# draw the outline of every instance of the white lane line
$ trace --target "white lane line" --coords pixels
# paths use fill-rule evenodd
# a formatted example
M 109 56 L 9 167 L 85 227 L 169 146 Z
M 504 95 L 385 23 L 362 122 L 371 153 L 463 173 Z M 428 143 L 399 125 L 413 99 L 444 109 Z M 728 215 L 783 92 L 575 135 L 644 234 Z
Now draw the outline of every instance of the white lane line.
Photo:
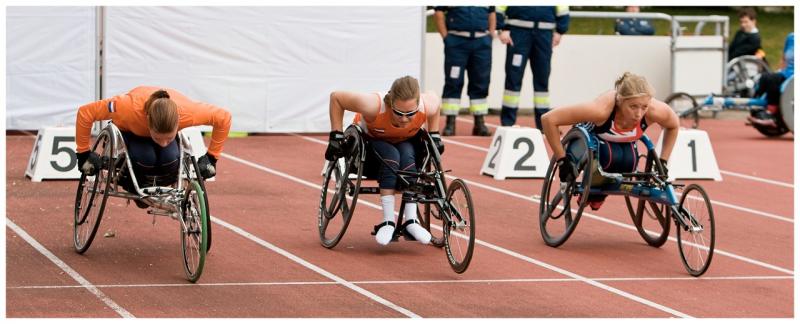
M 76 271 L 56 256 L 32 237 L 25 231 L 7 217 L 6 220 L 6 225 L 35 249 L 47 258 L 81 285 L 79 287 L 84 288 L 93 294 L 123 318 L 136 318 L 132 314 L 115 302 L 101 291 L 94 285 L 82 276 Z
M 793 271 L 757 260 L 742 256 L 716 248 L 713 253 L 730 257 L 742 261 L 770 269 L 788 274 L 793 275 Z M 471 180 L 461 179 L 470 185 L 505 195 L 514 197 L 539 204 L 540 200 L 517 193 L 476 182 Z M 609 219 L 584 211 L 581 215 L 613 225 L 634 231 L 638 231 L 634 226 Z M 309 141 L 322 144 L 327 146 L 327 142 L 301 135 L 294 135 L 296 136 Z M 670 235 L 669 240 L 677 243 L 677 240 Z M 445 176 L 451 179 L 456 179 L 456 177 L 451 175 L 447 175 Z
M 350 281 L 351 283 L 361 285 L 383 285 L 387 284 L 406 285 L 433 284 L 474 284 L 497 283 L 519 283 L 582 282 L 573 278 L 511 278 L 509 279 L 464 279 L 442 280 L 374 281 Z M 330 281 L 291 281 L 287 282 L 244 282 L 177 284 L 128 284 L 94 285 L 99 288 L 142 288 L 187 287 L 207 286 L 211 287 L 252 286 L 303 286 L 326 285 L 340 285 L 339 283 Z M 588 278 L 595 281 L 604 282 L 630 282 L 653 281 L 752 281 L 789 280 L 793 280 L 794 276 L 739 276 L 705 277 L 698 278 L 682 276 L 680 277 L 641 277 L 619 278 L 608 277 L 600 278 Z M 40 286 L 19 286 L 7 287 L 7 289 L 65 289 L 84 288 L 79 285 L 42 285 Z
M 782 182 L 779 181 L 762 178 L 744 174 L 734 172 L 730 171 L 720 170 L 721 173 L 728 175 L 742 178 L 750 180 L 757 181 L 784 187 L 790 188 L 794 188 L 794 184 Z
M 721 173 L 750 180 L 790 188 L 794 188 L 794 184 L 783 182 L 743 174 L 730 171 L 720 170 Z M 468 118 L 458 117 L 457 120 L 468 123 L 473 124 L 474 122 Z M 490 123 L 485 123 L 485 125 L 491 128 L 496 128 L 500 125 Z
M 293 254 L 259 238 L 252 234 L 234 225 L 228 223 L 216 217 L 211 217 L 212 221 L 252 241 L 289 259 L 303 266 L 348 288 L 404 315 L 413 318 L 420 318 L 420 316 L 381 297 L 325 270 Z M 223 153 L 228 158 L 234 159 L 241 163 L 248 162 Z
M 673 315 L 684 318 L 691 318 L 691 316 L 665 306 L 601 283 L 535 259 L 526 256 L 481 240 L 476 239 L 475 243 L 514 257 L 578 280 L 588 284 L 610 292 Z M 272 174 L 280 176 L 316 189 L 321 189 L 321 185 L 317 185 L 279 171 L 274 170 L 252 162 L 231 155 L 227 153 L 221 153 L 225 157 L 232 160 Z M 381 210 L 380 206 L 373 204 L 369 204 L 376 209 Z M 317 141 L 317 139 L 307 138 L 312 141 Z

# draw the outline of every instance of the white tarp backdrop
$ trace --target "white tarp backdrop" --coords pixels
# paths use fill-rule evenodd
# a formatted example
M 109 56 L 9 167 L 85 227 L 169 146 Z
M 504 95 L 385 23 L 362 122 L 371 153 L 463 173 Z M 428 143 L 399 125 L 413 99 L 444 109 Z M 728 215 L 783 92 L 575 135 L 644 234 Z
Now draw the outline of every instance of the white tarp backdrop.
M 7 98 L 6 115 L 7 129 L 37 129 L 44 126 L 74 125 L 77 107 L 96 99 L 96 63 L 97 57 L 96 36 L 96 7 L 14 7 L 6 7 L 6 90 Z
M 103 97 L 126 92 L 137 85 L 153 85 L 174 88 L 194 99 L 225 107 L 234 115 L 232 130 L 256 132 L 325 132 L 330 130 L 328 113 L 329 95 L 332 90 L 371 91 L 386 91 L 395 78 L 405 75 L 420 77 L 424 11 L 421 7 L 115 7 L 104 8 L 104 40 Z

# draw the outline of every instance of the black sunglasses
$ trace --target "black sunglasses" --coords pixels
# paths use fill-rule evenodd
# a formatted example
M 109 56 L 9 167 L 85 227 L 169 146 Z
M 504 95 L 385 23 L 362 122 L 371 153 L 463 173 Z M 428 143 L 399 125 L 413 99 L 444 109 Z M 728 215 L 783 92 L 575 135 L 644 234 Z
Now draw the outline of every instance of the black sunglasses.
M 391 106 L 393 112 L 396 116 L 403 117 L 408 117 L 410 118 L 414 116 L 419 110 L 419 108 L 415 109 L 414 111 L 406 112 L 401 111 L 394 107 L 393 102 Z

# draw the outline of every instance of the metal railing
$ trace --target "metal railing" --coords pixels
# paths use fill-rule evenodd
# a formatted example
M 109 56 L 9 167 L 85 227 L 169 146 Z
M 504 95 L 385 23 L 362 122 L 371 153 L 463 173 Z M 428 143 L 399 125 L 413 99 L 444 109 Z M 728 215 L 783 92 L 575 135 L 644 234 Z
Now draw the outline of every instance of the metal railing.
M 574 18 L 619 19 L 624 19 L 631 18 L 661 20 L 668 21 L 670 25 L 670 58 L 671 60 L 670 71 L 671 80 L 675 80 L 675 53 L 679 51 L 721 51 L 723 56 L 722 65 L 722 85 L 727 78 L 727 72 L 725 65 L 727 61 L 729 25 L 729 17 L 717 15 L 701 16 L 672 16 L 664 13 L 650 12 L 637 12 L 639 13 L 625 12 L 587 11 L 571 11 L 570 16 Z M 711 23 L 715 24 L 714 36 L 722 36 L 722 44 L 718 47 L 694 48 L 687 48 L 683 49 L 675 47 L 679 36 L 684 36 L 683 33 L 686 28 L 681 26 L 681 23 L 693 22 L 697 23 L 693 35 L 701 35 L 704 27 L 707 23 Z M 425 11 L 426 16 L 430 16 L 434 14 L 434 9 L 429 9 Z M 671 93 L 675 91 L 672 81 L 670 87 Z

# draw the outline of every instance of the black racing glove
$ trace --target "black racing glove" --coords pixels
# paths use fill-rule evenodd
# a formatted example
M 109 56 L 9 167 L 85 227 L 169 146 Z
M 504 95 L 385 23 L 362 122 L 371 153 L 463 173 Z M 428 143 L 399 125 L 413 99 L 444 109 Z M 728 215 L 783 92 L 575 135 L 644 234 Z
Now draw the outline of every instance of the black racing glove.
M 101 161 L 100 156 L 91 150 L 87 150 L 87 151 L 76 154 L 78 161 L 78 165 L 81 172 L 91 176 L 95 175 L 101 167 Z
M 561 182 L 567 182 L 575 180 L 577 178 L 578 172 L 576 167 L 570 158 L 565 156 L 557 160 L 557 165 L 559 169 L 559 178 Z
M 664 171 L 664 175 L 666 176 L 668 175 L 667 160 L 659 158 L 660 161 Z
M 329 161 L 333 161 L 344 155 L 345 137 L 343 132 L 334 130 L 330 132 L 329 137 L 329 141 L 325 154 L 325 159 Z
M 441 155 L 445 150 L 444 144 L 442 141 L 441 136 L 438 131 L 434 132 L 429 133 L 434 142 L 435 146 Z
M 197 163 L 199 170 L 200 175 L 205 179 L 211 178 L 216 175 L 216 166 L 217 158 L 207 153 L 198 159 Z

